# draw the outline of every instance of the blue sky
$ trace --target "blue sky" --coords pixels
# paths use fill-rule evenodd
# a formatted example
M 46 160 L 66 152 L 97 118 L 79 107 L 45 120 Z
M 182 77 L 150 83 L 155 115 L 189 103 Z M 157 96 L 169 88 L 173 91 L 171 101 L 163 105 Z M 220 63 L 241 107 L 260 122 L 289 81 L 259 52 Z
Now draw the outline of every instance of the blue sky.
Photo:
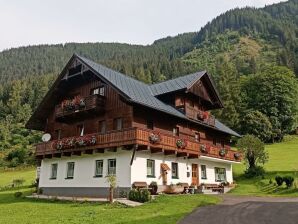
M 1 29 L 0 44 L 0 51 L 7 48 L 40 44 L 47 44 L 73 42 L 122 42 L 136 44 L 150 44 L 155 40 L 163 37 L 176 35 L 180 33 L 187 32 L 197 31 L 209 21 L 218 15 L 232 8 L 248 6 L 261 7 L 270 4 L 279 2 L 282 0 L 86 0 L 82 1 L 74 0 L 5 0 L 0 0 L 0 25 Z

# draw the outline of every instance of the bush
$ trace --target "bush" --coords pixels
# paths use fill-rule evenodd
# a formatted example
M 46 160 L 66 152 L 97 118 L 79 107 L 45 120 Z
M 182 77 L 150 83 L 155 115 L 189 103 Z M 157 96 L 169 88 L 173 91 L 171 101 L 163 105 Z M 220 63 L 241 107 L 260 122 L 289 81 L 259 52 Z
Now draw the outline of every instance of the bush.
M 130 191 L 128 196 L 129 200 L 140 202 L 142 202 L 143 203 L 151 200 L 151 196 L 150 192 L 146 189 L 141 190 L 143 189 L 137 190 L 138 189 L 134 189 L 130 190 Z
M 13 185 L 13 187 L 19 187 L 23 185 L 25 181 L 24 179 L 14 179 L 12 183 Z
M 158 187 L 157 182 L 153 181 L 152 181 L 149 186 L 150 189 L 151 187 L 150 192 L 152 195 L 156 195 L 157 193 Z
M 264 168 L 260 166 L 255 166 L 257 167 L 249 168 L 245 171 L 245 175 L 247 178 L 251 178 L 256 177 L 264 176 L 265 172 Z
M 275 180 L 278 186 L 281 186 L 283 184 L 284 180 L 281 176 L 277 176 L 276 175 Z
M 23 196 L 23 193 L 21 192 L 15 192 L 14 195 L 16 198 L 19 198 Z
M 294 178 L 291 176 L 287 176 L 283 177 L 283 180 L 288 188 L 292 187 L 293 186 Z

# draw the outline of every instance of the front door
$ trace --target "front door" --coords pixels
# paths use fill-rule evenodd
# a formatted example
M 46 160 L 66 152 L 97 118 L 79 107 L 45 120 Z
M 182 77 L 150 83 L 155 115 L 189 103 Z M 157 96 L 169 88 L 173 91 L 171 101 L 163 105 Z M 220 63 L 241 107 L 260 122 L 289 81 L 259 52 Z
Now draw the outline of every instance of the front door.
M 198 184 L 198 165 L 196 164 L 192 164 L 192 185 L 193 185 L 197 186 Z

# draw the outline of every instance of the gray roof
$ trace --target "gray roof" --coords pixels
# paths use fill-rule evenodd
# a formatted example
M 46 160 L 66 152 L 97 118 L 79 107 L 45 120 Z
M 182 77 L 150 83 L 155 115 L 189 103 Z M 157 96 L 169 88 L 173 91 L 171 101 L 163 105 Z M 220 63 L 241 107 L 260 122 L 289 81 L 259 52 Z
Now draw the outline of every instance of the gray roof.
M 175 91 L 189 88 L 193 84 L 203 76 L 206 72 L 207 71 L 200 71 L 202 72 L 198 72 L 184 76 L 183 76 L 173 79 L 159 83 L 151 85 L 150 88 L 155 96 Z
M 186 117 L 184 113 L 181 112 L 175 108 L 163 102 L 154 96 L 159 93 L 172 90 L 170 88 L 171 85 L 174 89 L 183 88 L 187 88 L 187 86 L 192 84 L 195 81 L 199 79 L 206 73 L 205 71 L 192 74 L 175 79 L 153 85 L 148 85 L 123 74 L 96 63 L 82 56 L 74 55 L 79 59 L 88 66 L 99 76 L 119 91 L 123 95 L 131 101 L 135 103 L 161 111 L 166 113 L 183 119 L 190 120 L 190 119 Z M 197 121 L 191 120 L 193 122 L 198 123 L 216 130 L 240 137 L 241 136 L 217 120 L 215 123 L 215 127 L 207 125 L 201 122 Z M 158 91 L 158 86 L 160 86 L 163 91 Z

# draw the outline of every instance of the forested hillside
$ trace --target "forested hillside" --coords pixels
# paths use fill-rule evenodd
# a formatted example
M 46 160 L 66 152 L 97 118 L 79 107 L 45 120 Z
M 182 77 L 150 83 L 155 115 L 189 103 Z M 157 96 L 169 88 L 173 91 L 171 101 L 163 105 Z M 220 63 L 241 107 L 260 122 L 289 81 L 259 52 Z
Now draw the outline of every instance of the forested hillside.
M 297 127 L 298 115 L 298 86 L 297 82 L 298 72 L 298 0 L 290 1 L 269 6 L 260 9 L 248 8 L 230 10 L 211 21 L 198 32 L 187 33 L 158 40 L 148 46 L 111 43 L 75 43 L 21 47 L 0 52 L 0 166 L 15 166 L 19 164 L 32 163 L 32 143 L 40 141 L 40 134 L 33 131 L 26 130 L 23 125 L 31 115 L 55 78 L 73 53 L 82 55 L 147 83 L 154 83 L 196 71 L 201 70 L 206 70 L 213 76 L 225 106 L 223 110 L 213 112 L 219 119 L 242 134 L 248 133 L 256 135 L 264 141 L 269 142 L 282 140 L 284 135 L 292 132 Z

